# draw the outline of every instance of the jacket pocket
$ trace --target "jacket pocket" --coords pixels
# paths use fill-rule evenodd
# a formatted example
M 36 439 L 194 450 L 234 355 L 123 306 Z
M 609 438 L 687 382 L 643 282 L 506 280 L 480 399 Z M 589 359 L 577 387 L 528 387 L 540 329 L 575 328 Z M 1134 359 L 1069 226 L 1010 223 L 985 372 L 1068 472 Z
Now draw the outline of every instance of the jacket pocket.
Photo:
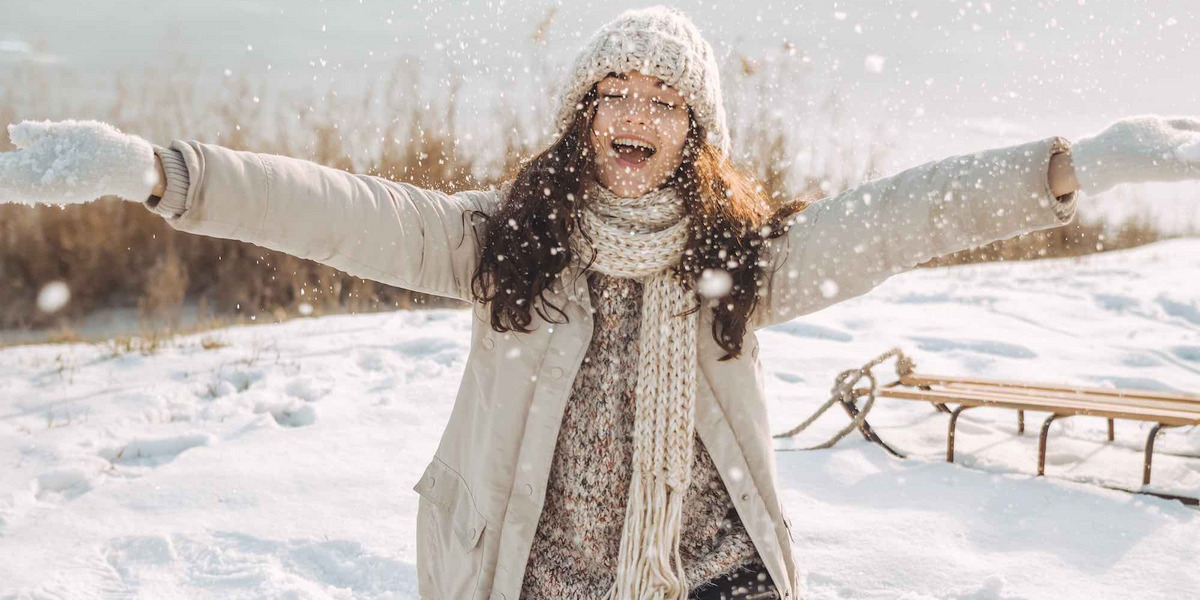
M 473 598 L 478 586 L 481 573 L 483 550 L 481 542 L 486 523 L 464 478 L 435 456 L 413 489 L 419 494 L 417 529 L 417 565 L 419 589 L 422 598 L 450 599 Z

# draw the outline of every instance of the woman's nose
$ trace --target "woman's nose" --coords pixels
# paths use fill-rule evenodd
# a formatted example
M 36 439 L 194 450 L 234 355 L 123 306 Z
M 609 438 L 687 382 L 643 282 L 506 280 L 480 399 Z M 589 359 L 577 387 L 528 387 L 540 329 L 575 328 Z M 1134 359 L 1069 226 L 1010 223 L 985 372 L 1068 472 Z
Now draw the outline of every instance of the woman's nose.
M 649 102 L 641 98 L 636 98 L 627 104 L 628 108 L 625 117 L 626 122 L 633 124 L 648 125 L 653 122 L 652 110 Z

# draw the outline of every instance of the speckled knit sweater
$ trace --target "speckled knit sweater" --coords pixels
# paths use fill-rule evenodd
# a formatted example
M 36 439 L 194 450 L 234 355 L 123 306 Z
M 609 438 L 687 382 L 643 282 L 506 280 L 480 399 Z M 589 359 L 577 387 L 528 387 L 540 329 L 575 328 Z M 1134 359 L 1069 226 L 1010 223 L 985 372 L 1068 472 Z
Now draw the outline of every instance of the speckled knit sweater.
M 564 412 L 549 475 L 546 497 L 525 572 L 521 600 L 601 600 L 614 582 L 631 476 L 636 362 L 640 322 L 642 287 L 636 280 L 612 277 L 591 270 L 587 275 L 595 312 L 594 333 Z M 688 581 L 693 589 L 712 579 L 759 560 L 750 539 L 732 507 L 732 501 L 707 451 L 697 434 L 692 483 L 684 499 L 681 552 Z

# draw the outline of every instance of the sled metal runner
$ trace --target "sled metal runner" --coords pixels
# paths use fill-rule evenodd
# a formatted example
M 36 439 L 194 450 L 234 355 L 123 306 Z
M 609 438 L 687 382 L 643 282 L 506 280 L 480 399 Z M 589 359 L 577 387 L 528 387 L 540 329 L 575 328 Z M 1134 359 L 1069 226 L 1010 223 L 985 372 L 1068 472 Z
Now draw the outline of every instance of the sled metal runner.
M 1050 426 L 1054 421 L 1077 416 L 1090 416 L 1107 419 L 1107 441 L 1114 441 L 1115 420 L 1133 420 L 1155 423 L 1145 441 L 1142 475 L 1142 486 L 1150 485 L 1155 441 L 1164 430 L 1175 427 L 1200 425 L 1200 395 L 1138 390 L 1052 385 L 1043 383 L 949 376 L 924 375 L 911 372 L 900 376 L 898 380 L 878 387 L 874 392 L 876 396 L 932 403 L 939 411 L 949 413 L 946 453 L 946 462 L 954 462 L 956 425 L 960 414 L 966 410 L 979 407 L 1004 408 L 1017 411 L 1017 434 L 1024 434 L 1024 411 L 1050 412 L 1040 428 L 1037 476 L 1045 476 L 1045 462 Z M 1193 506 L 1200 505 L 1200 499 L 1140 490 L 1103 486 L 1128 492 L 1147 494 L 1180 501 Z M 855 396 L 870 394 L 868 388 L 855 388 Z

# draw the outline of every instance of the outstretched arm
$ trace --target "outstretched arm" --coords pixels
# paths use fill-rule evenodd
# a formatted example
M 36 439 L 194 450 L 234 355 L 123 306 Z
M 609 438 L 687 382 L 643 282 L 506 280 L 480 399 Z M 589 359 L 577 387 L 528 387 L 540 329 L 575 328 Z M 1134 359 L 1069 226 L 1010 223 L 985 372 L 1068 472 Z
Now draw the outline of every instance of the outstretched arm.
M 891 276 L 933 258 L 1032 231 L 1066 224 L 1073 218 L 1077 190 L 1089 195 L 1100 194 L 1122 183 L 1200 181 L 1200 117 L 1141 115 L 1118 120 L 1101 131 L 1071 144 L 1060 136 L 926 163 L 889 177 L 870 182 L 815 204 L 795 217 L 794 225 L 782 235 L 767 242 L 768 270 L 762 301 L 751 322 L 757 328 L 779 323 L 865 293 Z
M 786 233 L 769 240 L 764 252 L 768 262 L 766 287 L 752 321 L 756 329 L 789 320 L 870 291 L 892 275 L 911 269 L 929 259 L 1036 230 L 1068 224 L 1074 216 L 1077 187 L 1069 159 L 1070 142 L 1056 137 L 933 161 L 861 185 L 818 202 L 793 217 L 794 223 Z
M 478 260 L 483 224 L 471 211 L 491 214 L 500 206 L 500 191 L 468 191 L 450 195 L 376 177 L 358 175 L 283 156 L 236 151 L 197 142 L 175 141 L 168 150 L 99 121 L 26 121 L 8 128 L 16 151 L 0 153 L 0 202 L 71 205 L 110 195 L 141 203 L 164 217 L 173 228 L 192 233 L 240 240 L 333 266 L 350 274 L 425 293 L 470 300 L 470 279 Z
M 240 240 L 326 264 L 360 277 L 424 293 L 470 301 L 470 279 L 477 262 L 482 226 L 468 212 L 475 209 L 491 215 L 501 200 L 497 191 L 467 191 L 451 195 L 371 176 L 357 175 L 289 157 L 231 150 L 218 146 L 188 141 L 175 141 L 170 148 L 155 147 L 159 178 L 145 207 L 163 216 L 174 229 L 192 233 Z

